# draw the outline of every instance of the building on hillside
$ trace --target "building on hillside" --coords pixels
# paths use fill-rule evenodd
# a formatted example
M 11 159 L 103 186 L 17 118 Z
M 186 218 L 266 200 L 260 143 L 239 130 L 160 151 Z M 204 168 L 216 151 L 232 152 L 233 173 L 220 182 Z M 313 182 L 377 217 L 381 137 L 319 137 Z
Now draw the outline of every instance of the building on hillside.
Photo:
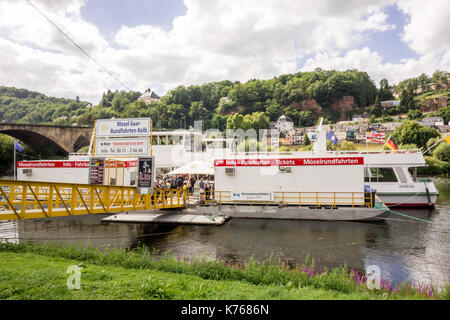
M 138 101 L 143 101 L 147 104 L 155 102 L 160 102 L 161 100 L 161 99 L 153 90 L 149 89 L 147 89 L 138 99 Z
M 437 130 L 439 131 L 442 136 L 444 136 L 448 134 L 449 132 L 450 134 L 450 120 L 448 125 L 440 125 L 436 126 Z
M 374 123 L 370 124 L 369 129 L 370 130 L 371 130 L 388 133 L 393 131 L 400 126 L 401 126 L 402 122 L 387 122 L 385 123 Z
M 280 144 L 280 132 L 276 129 L 268 129 L 265 134 L 262 138 L 262 143 L 273 148 L 277 148 Z
M 300 145 L 304 143 L 304 136 L 306 135 L 307 129 L 305 128 L 295 128 L 294 141 L 294 145 Z
M 386 100 L 381 102 L 381 106 L 384 112 L 385 111 L 388 109 L 396 107 L 400 105 L 400 100 Z
M 419 104 L 419 108 L 422 113 L 431 112 L 435 112 L 439 110 L 440 108 L 448 106 L 447 105 L 447 96 L 439 96 L 441 97 L 436 97 L 432 99 L 422 102 Z
M 418 121 L 419 124 L 423 126 L 433 127 L 440 126 L 444 125 L 444 119 L 441 117 L 427 117 L 426 119 L 425 117 L 422 121 Z
M 295 141 L 295 129 L 291 129 L 291 130 L 283 132 L 280 135 L 280 144 L 286 146 L 293 146 Z
M 318 139 L 318 135 L 319 133 L 317 129 L 317 128 L 313 127 L 315 128 L 308 128 L 307 131 L 306 135 L 307 135 L 311 142 L 313 142 Z
M 399 104 L 400 106 L 400 100 L 387 100 L 385 101 L 381 101 L 381 106 L 385 108 L 389 108 L 398 106 Z
M 357 136 L 359 132 L 358 127 L 359 126 L 353 125 L 348 125 L 346 131 L 346 136 L 345 140 L 351 141 L 353 142 L 357 142 Z
M 277 121 L 271 124 L 270 127 L 272 129 L 276 128 L 277 129 L 281 132 L 284 132 L 294 129 L 294 124 L 291 118 L 284 115 L 283 115 L 279 117 Z
M 356 114 L 352 116 L 352 122 L 368 122 L 370 117 L 368 113 L 364 112 L 366 113 L 360 114 Z
M 338 140 L 339 141 L 341 142 L 345 140 L 347 136 L 346 132 L 346 128 L 343 130 L 341 130 L 333 129 L 333 131 Z

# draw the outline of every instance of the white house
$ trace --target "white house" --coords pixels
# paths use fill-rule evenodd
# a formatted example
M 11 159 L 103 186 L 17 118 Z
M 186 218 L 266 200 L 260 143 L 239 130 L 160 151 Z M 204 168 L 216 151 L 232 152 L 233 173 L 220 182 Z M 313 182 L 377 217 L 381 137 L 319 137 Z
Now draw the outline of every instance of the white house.
M 147 89 L 144 94 L 141 95 L 138 99 L 139 101 L 143 101 L 147 104 L 154 102 L 158 102 L 162 100 L 161 99 L 153 90 L 149 89 Z
M 421 121 L 417 122 L 421 125 L 426 126 L 440 126 L 444 125 L 444 119 L 441 117 L 429 117 L 425 118 Z
M 271 127 L 275 127 L 277 129 L 281 132 L 285 132 L 294 129 L 294 124 L 292 120 L 288 117 L 284 115 L 281 115 L 276 122 L 271 124 Z

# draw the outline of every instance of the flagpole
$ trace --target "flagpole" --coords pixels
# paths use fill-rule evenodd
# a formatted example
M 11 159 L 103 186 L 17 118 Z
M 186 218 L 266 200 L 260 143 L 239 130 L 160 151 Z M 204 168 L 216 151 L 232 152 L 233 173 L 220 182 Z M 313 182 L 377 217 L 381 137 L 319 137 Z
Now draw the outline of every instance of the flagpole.
M 385 141 L 384 145 L 382 146 L 381 150 L 384 150 L 384 148 L 391 137 L 393 135 L 390 135 Z
M 430 147 L 424 152 L 422 153 L 425 154 L 431 149 L 443 140 L 448 136 L 450 135 L 450 133 L 447 133 L 446 135 L 442 137 L 438 140 Z
M 16 180 L 16 140 L 14 140 L 14 158 L 13 156 L 14 162 L 14 170 L 13 177 L 14 175 L 14 180 Z

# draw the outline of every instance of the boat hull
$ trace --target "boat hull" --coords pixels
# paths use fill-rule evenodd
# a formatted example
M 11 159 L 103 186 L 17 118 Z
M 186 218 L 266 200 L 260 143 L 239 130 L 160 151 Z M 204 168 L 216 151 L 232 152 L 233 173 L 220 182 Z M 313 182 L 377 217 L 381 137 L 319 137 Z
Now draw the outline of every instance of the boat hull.
M 430 201 L 429 203 L 427 195 L 418 195 L 414 196 L 397 194 L 398 195 L 385 195 L 378 193 L 379 196 L 385 205 L 390 206 L 413 207 L 431 207 L 435 205 L 437 199 L 437 195 L 430 195 Z
M 339 207 L 335 209 L 323 208 L 317 208 L 289 206 L 285 207 L 271 206 L 240 205 L 236 206 L 232 205 L 223 205 L 219 206 L 198 206 L 191 208 L 184 209 L 182 213 L 209 215 L 221 215 L 233 218 L 252 219 L 270 219 L 315 220 L 340 221 L 380 220 L 379 216 L 383 215 L 387 211 L 383 209 L 360 207 Z

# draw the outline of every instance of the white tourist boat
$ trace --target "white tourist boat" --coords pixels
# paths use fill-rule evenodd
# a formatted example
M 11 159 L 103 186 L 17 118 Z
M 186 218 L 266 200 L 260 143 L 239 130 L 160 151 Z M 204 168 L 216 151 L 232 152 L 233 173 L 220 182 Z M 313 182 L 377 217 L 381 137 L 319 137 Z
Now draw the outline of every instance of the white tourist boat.
M 376 191 L 383 202 L 388 206 L 398 206 L 421 207 L 434 206 L 439 193 L 433 182 L 429 179 L 417 178 L 417 168 L 427 166 L 421 150 L 411 150 L 385 151 L 381 150 L 379 151 L 337 152 L 337 154 L 355 155 L 357 154 L 363 156 L 365 160 L 365 183 Z
M 336 151 L 326 151 L 326 134 L 324 127 L 319 126 L 320 133 L 312 151 L 289 152 L 241 153 L 233 152 L 233 139 L 202 139 L 202 134 L 197 132 L 182 131 L 164 132 L 153 132 L 152 145 L 153 151 L 156 156 L 157 173 L 163 174 L 195 160 L 200 160 L 208 163 L 212 166 L 217 159 L 250 157 L 259 158 L 263 157 L 282 158 L 304 158 L 321 156 L 326 157 L 364 157 L 364 179 L 365 185 L 375 190 L 384 203 L 389 206 L 412 206 L 417 207 L 434 206 L 438 195 L 438 191 L 432 181 L 417 178 L 417 168 L 427 166 L 421 150 L 408 150 L 388 151 L 384 150 Z M 85 161 L 89 160 L 89 155 L 82 155 L 72 154 L 68 161 Z M 132 172 L 133 168 L 131 168 L 125 179 L 125 185 L 133 185 L 134 176 Z M 18 174 L 26 179 L 43 178 L 37 174 L 30 175 L 20 170 Z M 87 178 L 87 168 L 76 167 L 80 170 L 86 171 L 81 175 L 76 174 L 77 177 L 83 177 Z M 50 178 L 55 175 L 45 172 L 45 176 Z M 56 176 L 61 177 L 59 171 Z M 25 164 L 20 164 L 25 168 Z M 116 180 L 121 180 L 119 176 Z

